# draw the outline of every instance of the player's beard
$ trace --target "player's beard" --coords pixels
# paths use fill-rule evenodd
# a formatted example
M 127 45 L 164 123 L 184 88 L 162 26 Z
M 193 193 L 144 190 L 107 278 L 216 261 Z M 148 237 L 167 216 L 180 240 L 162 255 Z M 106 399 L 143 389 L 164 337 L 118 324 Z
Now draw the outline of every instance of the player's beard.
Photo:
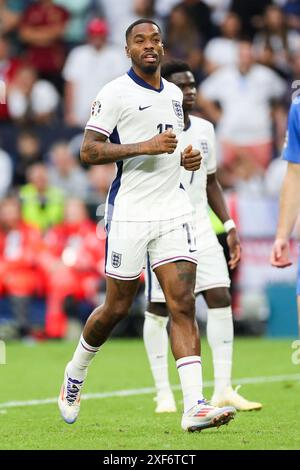
M 144 74 L 153 75 L 157 70 L 159 66 L 159 63 L 155 64 L 150 64 L 146 66 L 147 65 L 142 64 L 141 63 L 140 68 Z
M 148 75 L 152 75 L 156 72 L 160 65 L 160 61 L 159 59 L 156 63 L 150 64 L 145 64 L 141 62 L 143 61 L 138 62 L 134 60 L 132 60 L 133 64 L 139 68 L 140 68 L 143 73 Z

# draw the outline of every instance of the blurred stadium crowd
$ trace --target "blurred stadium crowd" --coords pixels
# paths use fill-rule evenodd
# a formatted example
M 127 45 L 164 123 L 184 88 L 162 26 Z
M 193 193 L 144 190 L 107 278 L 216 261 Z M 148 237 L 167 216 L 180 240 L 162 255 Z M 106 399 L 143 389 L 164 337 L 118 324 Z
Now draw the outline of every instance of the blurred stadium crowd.
M 79 153 L 83 129 L 89 116 L 91 103 L 103 85 L 129 69 L 129 62 L 124 53 L 124 31 L 130 23 L 141 17 L 154 19 L 163 29 L 166 59 L 178 59 L 188 62 L 195 75 L 199 89 L 196 113 L 216 124 L 218 148 L 219 178 L 227 194 L 233 215 L 242 232 L 249 216 L 253 225 L 261 228 L 260 222 L 253 224 L 254 211 L 247 205 L 256 200 L 259 208 L 277 199 L 286 164 L 279 159 L 284 140 L 288 109 L 292 95 L 300 86 L 300 14 L 300 0 L 112 0 L 0 0 L 0 326 L 8 311 L 13 316 L 18 336 L 26 336 L 32 333 L 32 298 L 41 298 L 46 312 L 44 333 L 48 337 L 65 337 L 69 318 L 76 316 L 83 304 L 87 313 L 104 292 L 104 276 L 103 272 L 105 243 L 101 225 L 97 225 L 96 208 L 104 202 L 115 168 L 109 165 L 87 168 L 80 164 Z M 273 225 L 266 227 L 267 233 L 252 233 L 253 238 L 272 236 L 276 221 L 275 209 Z

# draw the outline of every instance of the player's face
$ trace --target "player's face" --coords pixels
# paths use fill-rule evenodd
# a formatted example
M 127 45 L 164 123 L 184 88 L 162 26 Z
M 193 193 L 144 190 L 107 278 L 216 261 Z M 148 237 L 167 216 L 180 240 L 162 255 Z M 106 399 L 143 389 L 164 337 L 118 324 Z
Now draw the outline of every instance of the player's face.
M 153 74 L 159 66 L 164 53 L 161 35 L 156 25 L 149 23 L 144 23 L 135 26 L 131 32 L 126 49 L 127 55 L 131 58 L 132 62 L 136 67 L 141 69 L 144 73 Z
M 170 80 L 172 82 L 176 85 L 182 90 L 183 94 L 183 111 L 191 111 L 195 104 L 197 91 L 196 93 L 196 86 L 194 77 L 191 72 L 187 71 L 188 72 L 181 72 L 175 73 L 171 75 Z

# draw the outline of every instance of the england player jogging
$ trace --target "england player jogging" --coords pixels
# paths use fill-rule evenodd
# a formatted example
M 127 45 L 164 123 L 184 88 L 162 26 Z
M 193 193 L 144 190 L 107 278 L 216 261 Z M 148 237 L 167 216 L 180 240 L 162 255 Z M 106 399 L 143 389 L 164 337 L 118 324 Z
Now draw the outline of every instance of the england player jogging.
M 127 315 L 137 290 L 141 273 L 146 263 L 147 256 L 163 290 L 171 316 L 171 339 L 172 349 L 180 377 L 185 404 L 185 411 L 182 421 L 182 429 L 192 431 L 224 424 L 234 417 L 234 407 L 215 408 L 207 404 L 202 395 L 202 374 L 198 331 L 195 319 L 195 303 L 194 290 L 197 259 L 196 249 L 192 242 L 191 216 L 192 208 L 186 192 L 180 183 L 180 164 L 192 172 L 199 169 L 201 158 L 199 150 L 194 150 L 190 144 L 181 152 L 177 145 L 177 137 L 183 130 L 182 92 L 177 86 L 161 78 L 160 67 L 163 50 L 160 28 L 151 20 L 140 20 L 130 25 L 126 32 L 126 52 L 132 63 L 132 67 L 129 72 L 109 83 L 100 91 L 92 107 L 91 117 L 87 125 L 81 152 L 82 161 L 91 164 L 117 163 L 117 175 L 111 186 L 107 199 L 106 222 L 107 237 L 106 260 L 107 290 L 104 304 L 94 310 L 88 319 L 73 357 L 66 367 L 64 381 L 58 403 L 63 419 L 71 425 L 79 414 L 80 392 L 86 376 L 88 365 L 109 336 L 114 326 Z
M 283 152 L 283 159 L 288 162 L 287 172 L 284 179 L 281 191 L 280 200 L 280 204 L 279 219 L 277 229 L 276 238 L 273 246 L 270 260 L 272 265 L 279 268 L 284 268 L 291 265 L 289 246 L 289 239 L 299 214 L 300 206 L 300 193 L 299 189 L 300 179 L 300 97 L 296 97 L 293 101 L 290 108 L 288 120 L 288 126 L 286 140 Z M 297 293 L 298 315 L 299 335 L 300 333 L 300 260 L 298 266 Z
M 162 76 L 179 87 L 183 91 L 184 131 L 179 137 L 179 147 L 184 148 L 188 143 L 201 150 L 202 156 L 201 168 L 195 172 L 181 171 L 181 181 L 194 207 L 194 224 L 198 251 L 198 263 L 195 290 L 195 294 L 202 294 L 208 306 L 207 337 L 212 351 L 214 370 L 214 391 L 211 404 L 215 406 L 233 406 L 238 410 L 247 410 L 260 409 L 262 404 L 248 401 L 231 388 L 231 378 L 233 339 L 233 328 L 231 304 L 229 289 L 230 281 L 223 251 L 212 228 L 208 214 L 208 203 L 223 223 L 228 234 L 227 238 L 230 254 L 229 267 L 234 270 L 240 260 L 240 245 L 234 222 L 230 219 L 222 191 L 216 176 L 215 138 L 213 125 L 208 121 L 188 114 L 194 107 L 196 96 L 195 80 L 187 64 L 180 62 L 171 62 L 162 67 Z M 155 274 L 148 266 L 145 291 L 148 298 L 148 303 L 144 326 L 144 341 L 157 392 L 156 401 L 156 413 L 176 411 L 176 406 L 168 377 L 168 337 L 166 328 L 168 321 L 168 310 L 163 292 Z M 189 401 L 185 400 L 185 412 L 190 405 Z

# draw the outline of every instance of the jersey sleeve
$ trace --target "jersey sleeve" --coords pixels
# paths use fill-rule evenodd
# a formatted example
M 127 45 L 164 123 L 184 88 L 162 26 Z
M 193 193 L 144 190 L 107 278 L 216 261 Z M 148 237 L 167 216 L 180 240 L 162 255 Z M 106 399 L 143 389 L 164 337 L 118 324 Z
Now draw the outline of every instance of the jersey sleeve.
M 121 112 L 121 97 L 118 88 L 111 82 L 103 87 L 103 88 L 98 94 L 95 100 L 92 104 L 90 118 L 86 126 L 86 129 L 101 133 L 108 137 L 109 137 L 118 123 Z
M 282 155 L 283 159 L 292 163 L 300 163 L 300 121 L 299 117 L 300 107 L 300 101 L 296 100 L 291 106 L 289 113 L 288 120 L 288 125 L 285 143 L 283 149 Z
M 216 140 L 214 128 L 213 124 L 209 123 L 208 131 L 209 145 L 209 150 L 207 162 L 207 175 L 215 173 L 217 169 L 216 152 Z

